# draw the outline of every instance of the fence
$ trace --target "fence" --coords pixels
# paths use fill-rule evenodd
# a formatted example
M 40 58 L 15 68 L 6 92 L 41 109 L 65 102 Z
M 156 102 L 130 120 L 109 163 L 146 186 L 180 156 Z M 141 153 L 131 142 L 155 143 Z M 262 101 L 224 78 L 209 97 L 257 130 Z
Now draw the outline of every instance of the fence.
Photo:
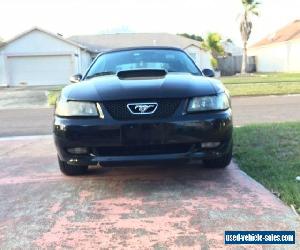
M 234 75 L 241 72 L 242 60 L 242 56 L 230 56 L 226 57 L 219 57 L 218 60 L 218 66 L 222 76 L 229 76 Z M 255 57 L 253 56 L 249 57 L 248 58 L 247 72 L 255 72 L 256 70 Z

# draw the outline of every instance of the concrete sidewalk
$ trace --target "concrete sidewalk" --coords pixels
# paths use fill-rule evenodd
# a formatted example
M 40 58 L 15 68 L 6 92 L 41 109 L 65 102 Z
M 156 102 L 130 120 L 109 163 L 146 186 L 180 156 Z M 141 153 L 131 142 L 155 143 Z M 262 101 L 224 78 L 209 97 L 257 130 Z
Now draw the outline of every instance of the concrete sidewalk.
M 37 108 L 43 108 L 48 107 L 46 94 L 48 90 L 55 89 L 59 88 L 59 86 L 22 86 L 19 87 L 5 88 L 4 87 L 0 88 L 0 110 L 7 109 L 13 109 L 24 108 L 28 109 Z
M 238 126 L 250 124 L 281 122 L 296 121 L 300 121 L 300 114 L 299 110 L 300 104 L 300 95 L 284 95 L 280 96 L 267 96 L 245 97 L 232 97 L 232 103 L 234 119 L 234 124 Z
M 232 245 L 226 247 L 234 249 L 300 249 L 300 222 L 298 217 L 285 205 L 262 186 L 247 176 L 233 164 L 225 170 L 205 169 L 196 165 L 132 167 L 101 169 L 93 169 L 87 176 L 73 177 L 65 177 L 59 172 L 52 139 L 48 137 L 9 140 L 0 140 L 0 249 L 65 248 L 94 249 L 104 248 L 159 249 L 211 249 L 224 248 L 224 230 L 295 230 L 297 244 L 290 246 L 250 246 Z

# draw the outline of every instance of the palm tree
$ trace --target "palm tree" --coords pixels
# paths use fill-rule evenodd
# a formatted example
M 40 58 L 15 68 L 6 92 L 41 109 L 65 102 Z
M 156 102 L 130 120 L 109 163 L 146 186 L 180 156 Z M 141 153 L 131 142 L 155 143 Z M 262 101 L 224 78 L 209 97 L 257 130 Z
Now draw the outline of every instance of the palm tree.
M 243 57 L 242 62 L 241 73 L 244 74 L 246 73 L 247 63 L 247 44 L 251 34 L 252 28 L 252 23 L 250 19 L 252 15 L 258 16 L 259 14 L 257 8 L 260 3 L 255 0 L 242 0 L 242 2 L 244 9 L 242 16 L 241 14 L 240 31 L 243 42 Z
M 210 52 L 213 58 L 212 57 L 211 63 L 212 61 L 212 66 L 216 69 L 218 65 L 217 64 L 217 57 L 224 54 L 224 49 L 221 43 L 222 38 L 220 34 L 216 33 L 208 33 L 207 37 L 205 39 L 201 44 L 201 47 L 205 50 Z

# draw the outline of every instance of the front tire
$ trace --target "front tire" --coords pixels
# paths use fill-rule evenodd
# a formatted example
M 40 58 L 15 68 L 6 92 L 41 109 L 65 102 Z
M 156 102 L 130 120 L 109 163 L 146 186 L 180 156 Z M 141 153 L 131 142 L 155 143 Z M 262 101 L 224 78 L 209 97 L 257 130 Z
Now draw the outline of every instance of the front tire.
M 203 162 L 206 167 L 213 168 L 226 168 L 230 163 L 232 159 L 232 147 L 229 152 L 223 156 L 219 158 L 213 159 L 209 159 L 203 160 Z
M 72 176 L 85 174 L 87 172 L 88 166 L 76 166 L 70 165 L 65 162 L 60 160 L 58 156 L 58 161 L 60 169 L 60 171 L 64 174 L 68 176 Z

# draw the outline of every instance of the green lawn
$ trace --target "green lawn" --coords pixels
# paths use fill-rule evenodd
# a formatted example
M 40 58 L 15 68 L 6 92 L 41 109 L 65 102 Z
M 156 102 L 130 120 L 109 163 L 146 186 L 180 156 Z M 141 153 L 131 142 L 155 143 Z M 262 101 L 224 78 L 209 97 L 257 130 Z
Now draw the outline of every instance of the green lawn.
M 254 73 L 256 74 L 252 74 L 244 76 L 237 76 L 221 77 L 222 82 L 225 84 L 229 84 L 258 83 L 282 83 L 294 82 L 299 83 L 300 81 L 300 73 Z
M 232 96 L 244 96 L 267 95 L 297 94 L 300 94 L 300 73 L 268 73 L 264 74 L 260 73 L 259 73 L 249 75 L 245 76 L 241 76 L 223 77 L 221 79 L 230 92 Z
M 259 83 L 255 83 L 229 84 L 225 84 L 226 88 L 230 91 L 231 96 L 250 96 L 269 95 L 273 95 L 294 94 L 300 94 L 300 80 L 299 78 L 299 82 L 289 82 Z
M 235 144 L 234 149 L 234 157 L 242 170 L 273 192 L 278 193 L 280 198 L 289 205 L 293 205 L 300 214 L 300 182 L 296 181 L 296 177 L 300 175 L 300 122 L 296 123 L 285 123 L 277 124 L 253 125 L 237 128 L 235 128 L 234 135 L 234 140 Z

